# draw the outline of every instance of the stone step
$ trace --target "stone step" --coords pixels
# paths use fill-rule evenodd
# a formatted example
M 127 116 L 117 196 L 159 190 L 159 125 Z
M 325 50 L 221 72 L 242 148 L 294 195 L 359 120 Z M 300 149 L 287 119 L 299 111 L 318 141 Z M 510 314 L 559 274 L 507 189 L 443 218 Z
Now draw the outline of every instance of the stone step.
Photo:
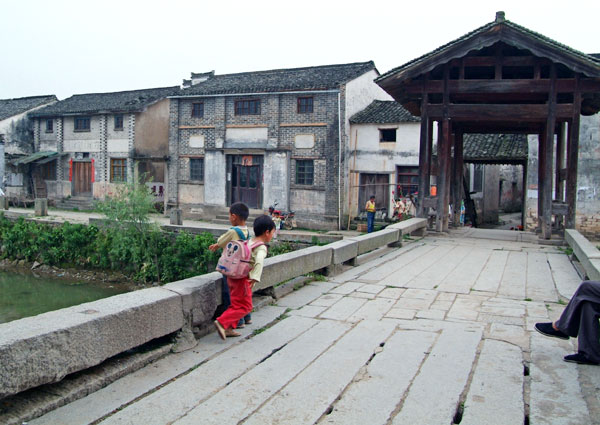
M 410 385 L 420 366 L 427 352 L 429 352 L 437 334 L 430 332 L 399 330 L 385 344 L 382 349 L 365 368 L 362 374 L 363 378 L 355 380 L 344 392 L 340 400 L 335 403 L 330 414 L 322 418 L 319 424 L 357 424 L 384 425 L 399 404 L 405 392 Z
M 113 415 L 101 422 L 101 424 L 161 425 L 178 420 L 205 400 L 260 363 L 319 322 L 313 319 L 295 317 L 291 319 L 283 320 L 267 330 L 246 341 L 235 338 L 229 338 L 225 343 L 234 344 L 231 348 L 201 365 L 190 372 Z M 216 343 L 223 344 L 213 332 L 212 338 Z
M 63 199 L 55 203 L 58 208 L 69 209 L 90 210 L 94 210 L 94 199 L 87 197 L 72 197 L 67 199 Z
M 395 328 L 395 323 L 379 321 L 362 321 L 308 367 L 243 423 L 247 425 L 261 425 L 273 423 L 273 419 L 277 418 L 277 424 L 313 424 L 326 412 L 329 407 L 379 348 L 381 343 L 386 341 Z M 296 316 L 294 320 L 301 319 Z
M 461 325 L 445 327 L 414 380 L 400 412 L 393 419 L 392 424 L 397 425 L 409 424 L 414 425 L 449 424 L 453 421 L 461 394 L 467 382 L 482 334 L 481 330 L 475 331 Z
M 218 425 L 225 423 L 236 423 L 249 415 L 269 398 L 283 387 L 339 338 L 350 329 L 350 324 L 321 321 L 318 325 L 310 329 L 269 358 L 192 410 L 184 417 L 173 423 L 177 425 L 194 425 L 198 424 L 207 425 L 211 424 Z

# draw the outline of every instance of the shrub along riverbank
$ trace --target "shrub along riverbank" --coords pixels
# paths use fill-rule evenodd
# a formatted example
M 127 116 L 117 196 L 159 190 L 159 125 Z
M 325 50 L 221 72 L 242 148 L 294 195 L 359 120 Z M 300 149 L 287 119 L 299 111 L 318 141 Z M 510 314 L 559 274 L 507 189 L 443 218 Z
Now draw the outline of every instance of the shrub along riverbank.
M 53 225 L 22 219 L 13 222 L 0 213 L 0 257 L 4 259 L 34 262 L 57 267 L 104 271 L 117 271 L 140 283 L 156 282 L 166 283 L 213 271 L 220 254 L 211 252 L 208 248 L 214 241 L 214 237 L 209 233 L 194 235 L 184 232 L 176 234 L 162 231 L 157 225 L 149 220 L 149 213 L 154 210 L 154 197 L 145 184 L 123 184 L 115 193 L 96 206 L 107 217 L 106 226 L 99 227 L 91 225 L 65 223 L 60 225 Z M 270 248 L 270 256 L 294 250 L 291 245 L 284 243 Z
M 25 220 L 21 218 L 15 221 L 9 220 L 0 213 L 0 258 L 12 260 L 24 260 L 29 263 L 36 262 L 50 266 L 103 271 L 118 271 L 138 282 L 156 282 L 165 283 L 186 278 L 213 271 L 220 254 L 211 252 L 207 247 L 215 242 L 214 236 L 208 233 L 193 235 L 184 232 L 177 234 L 169 233 L 156 229 L 148 229 L 142 234 L 132 227 L 110 226 L 101 229 L 93 225 L 75 224 L 67 223 L 56 225 Z M 287 242 L 270 246 L 269 256 L 275 255 L 293 250 L 293 246 Z
M 16 221 L 9 220 L 2 215 L 0 219 L 0 253 L 2 258 L 35 262 L 62 268 L 75 268 L 93 270 L 119 271 L 139 282 L 159 282 L 164 283 L 205 273 L 213 269 L 219 255 L 208 250 L 208 246 L 214 242 L 214 237 L 208 233 L 194 236 L 187 233 L 182 233 L 175 236 L 156 229 L 149 230 L 142 234 L 130 228 L 119 226 L 111 226 L 101 229 L 91 225 L 65 223 L 57 226 L 31 221 L 27 221 L 21 218 Z

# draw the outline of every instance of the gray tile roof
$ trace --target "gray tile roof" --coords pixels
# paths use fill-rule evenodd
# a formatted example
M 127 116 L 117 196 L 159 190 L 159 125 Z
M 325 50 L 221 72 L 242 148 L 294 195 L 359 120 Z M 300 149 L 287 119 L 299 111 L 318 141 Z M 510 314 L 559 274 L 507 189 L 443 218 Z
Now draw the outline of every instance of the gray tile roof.
M 207 80 L 181 91 L 180 96 L 257 93 L 286 91 L 317 90 L 337 89 L 341 85 L 371 70 L 376 69 L 372 61 L 367 62 L 297 68 L 272 70 L 210 76 Z
M 363 110 L 357 113 L 350 118 L 350 123 L 357 124 L 365 124 L 369 123 L 376 124 L 382 124 L 406 122 L 419 122 L 421 117 L 415 117 L 400 104 L 394 101 L 385 101 L 375 100 Z
M 584 64 L 590 65 L 594 68 L 598 68 L 599 63 L 595 57 L 584 53 L 556 41 L 536 32 L 512 22 L 508 20 L 495 20 L 472 31 L 432 51 L 414 59 L 385 73 L 376 79 L 377 82 L 384 80 L 392 75 L 403 71 L 413 67 L 417 67 L 422 64 L 434 58 L 439 54 L 449 50 L 468 40 L 493 30 L 498 34 L 502 34 L 500 30 L 503 26 L 516 31 L 531 38 L 533 40 L 539 42 L 560 52 L 569 55 Z
M 142 111 L 145 107 L 157 101 L 180 92 L 179 86 L 106 93 L 82 94 L 75 95 L 49 106 L 33 112 L 30 115 L 34 117 L 53 116 L 80 114 L 94 114 L 106 112 L 121 112 L 125 113 Z
M 506 163 L 523 162 L 527 160 L 528 152 L 528 147 L 527 136 L 523 134 L 465 134 L 464 139 L 463 152 L 464 162 L 484 162 L 501 164 Z
M 46 95 L 42 96 L 35 96 L 10 99 L 0 99 L 0 120 L 1 120 L 23 113 L 40 106 L 57 100 L 56 95 Z

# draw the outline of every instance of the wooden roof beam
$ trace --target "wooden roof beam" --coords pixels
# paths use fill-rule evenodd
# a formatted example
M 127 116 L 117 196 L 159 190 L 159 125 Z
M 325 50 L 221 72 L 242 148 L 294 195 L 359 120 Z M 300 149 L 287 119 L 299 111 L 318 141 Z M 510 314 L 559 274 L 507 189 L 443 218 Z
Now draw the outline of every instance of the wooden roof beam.
M 548 106 L 544 104 L 460 104 L 450 104 L 448 107 L 448 117 L 453 120 L 486 121 L 510 121 L 523 122 L 527 121 L 536 122 L 545 122 L 548 115 Z M 572 118 L 573 112 L 573 104 L 558 104 L 556 107 L 556 112 L 555 116 L 557 120 L 567 120 Z M 443 105 L 438 104 L 428 105 L 428 114 L 431 119 L 438 120 L 444 117 Z

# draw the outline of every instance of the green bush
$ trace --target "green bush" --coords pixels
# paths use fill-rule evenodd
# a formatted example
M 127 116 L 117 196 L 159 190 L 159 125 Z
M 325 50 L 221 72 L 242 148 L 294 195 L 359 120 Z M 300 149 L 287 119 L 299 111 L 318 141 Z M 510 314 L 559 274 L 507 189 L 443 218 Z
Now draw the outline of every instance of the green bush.
M 66 223 L 56 226 L 20 219 L 13 223 L 0 214 L 0 231 L 1 257 L 11 259 L 23 259 L 30 262 L 37 261 L 48 265 L 62 267 L 73 266 L 104 270 L 118 270 L 139 282 L 158 282 L 165 283 L 205 273 L 214 270 L 219 254 L 208 251 L 208 246 L 214 242 L 214 237 L 208 233 L 194 236 L 183 232 L 175 237 L 154 227 L 145 232 L 140 232 L 134 227 L 111 227 L 101 230 L 94 226 Z

